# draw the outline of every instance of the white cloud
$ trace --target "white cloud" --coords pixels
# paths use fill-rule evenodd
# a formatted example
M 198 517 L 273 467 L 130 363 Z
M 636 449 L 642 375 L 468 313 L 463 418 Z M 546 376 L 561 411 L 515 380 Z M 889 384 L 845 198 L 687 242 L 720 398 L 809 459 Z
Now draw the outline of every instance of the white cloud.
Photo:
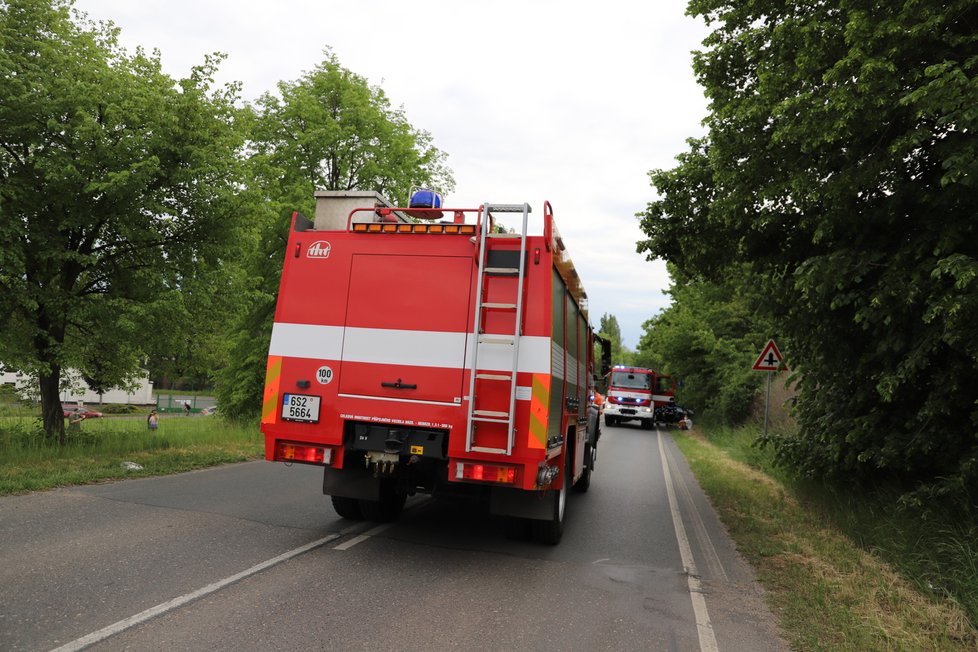
M 635 216 L 654 196 L 646 173 L 651 169 L 672 167 L 687 138 L 700 135 L 707 105 L 691 71 L 691 53 L 708 33 L 701 22 L 685 16 L 686 0 L 612 0 L 588 5 L 552 0 L 498 0 L 492 3 L 380 0 L 280 0 L 274 3 L 243 0 L 76 0 L 75 6 L 96 20 L 112 19 L 121 30 L 122 45 L 160 50 L 166 72 L 182 78 L 210 52 L 227 53 L 219 81 L 242 81 L 244 99 L 251 100 L 317 66 L 330 46 L 342 65 L 383 88 L 395 106 L 403 106 L 409 123 L 432 134 L 436 146 L 447 153 L 458 185 L 445 204 L 475 206 L 484 201 L 515 203 L 529 201 L 538 211 L 545 199 L 553 204 L 557 222 L 589 296 L 591 319 L 596 325 L 603 313 L 616 315 L 627 347 L 637 346 L 642 323 L 668 304 L 662 292 L 668 285 L 664 264 L 647 262 L 634 249 L 643 236 Z

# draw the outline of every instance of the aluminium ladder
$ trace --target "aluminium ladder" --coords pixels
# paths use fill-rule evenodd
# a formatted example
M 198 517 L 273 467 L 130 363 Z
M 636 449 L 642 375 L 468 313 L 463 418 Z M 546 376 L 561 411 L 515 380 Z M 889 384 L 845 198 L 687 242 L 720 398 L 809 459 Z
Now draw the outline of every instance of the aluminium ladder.
M 466 444 L 466 452 L 484 452 L 510 455 L 514 446 L 515 434 L 514 430 L 520 338 L 522 334 L 522 321 L 528 216 L 531 210 L 529 204 L 491 204 L 485 202 L 480 217 L 481 228 L 479 248 L 476 297 L 472 335 L 474 346 L 471 358 Z M 481 409 L 477 404 L 476 379 L 508 384 L 508 411 Z M 495 238 L 519 239 L 518 267 L 497 267 L 488 265 L 488 252 L 494 249 L 486 243 Z M 485 302 L 483 294 L 488 276 L 515 276 L 517 286 L 515 303 Z M 506 424 L 506 448 L 493 448 L 476 446 L 474 441 L 479 422 Z M 515 312 L 513 334 L 487 334 L 482 331 L 486 312 L 495 310 L 510 310 Z M 522 213 L 522 228 L 520 233 L 489 233 L 490 217 L 491 213 Z M 510 369 L 494 369 L 490 371 L 480 371 L 480 357 L 485 357 L 510 347 Z

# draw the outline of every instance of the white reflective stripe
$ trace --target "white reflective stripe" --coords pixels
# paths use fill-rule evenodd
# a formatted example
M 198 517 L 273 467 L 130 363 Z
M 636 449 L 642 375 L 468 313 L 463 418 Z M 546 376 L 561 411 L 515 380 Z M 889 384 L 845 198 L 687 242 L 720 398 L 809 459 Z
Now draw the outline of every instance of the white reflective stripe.
M 343 360 L 353 362 L 446 368 L 459 368 L 463 365 L 466 341 L 466 333 L 354 328 L 347 328 L 345 340 L 343 344 Z
M 470 368 L 475 344 L 475 336 L 464 333 L 361 328 L 283 323 L 274 323 L 268 355 L 355 362 L 458 369 Z M 520 339 L 519 372 L 550 374 L 550 337 L 524 336 Z M 479 370 L 512 372 L 512 345 L 482 344 L 479 356 Z
M 551 374 L 550 352 L 550 338 L 537 336 L 522 336 L 520 340 L 518 372 Z M 512 372 L 512 344 L 482 344 L 480 349 L 478 369 L 484 371 L 491 371 Z M 470 356 L 474 348 L 475 336 L 469 334 L 469 341 L 470 345 L 467 350 Z M 471 357 L 467 357 L 465 364 L 466 368 L 471 368 Z
M 665 395 L 659 395 L 657 394 L 652 396 L 655 401 L 664 402 L 668 402 L 674 398 L 673 396 Z
M 309 358 L 325 360 L 341 360 L 344 328 L 336 326 L 326 326 L 275 322 L 273 324 L 269 355 L 276 356 Z

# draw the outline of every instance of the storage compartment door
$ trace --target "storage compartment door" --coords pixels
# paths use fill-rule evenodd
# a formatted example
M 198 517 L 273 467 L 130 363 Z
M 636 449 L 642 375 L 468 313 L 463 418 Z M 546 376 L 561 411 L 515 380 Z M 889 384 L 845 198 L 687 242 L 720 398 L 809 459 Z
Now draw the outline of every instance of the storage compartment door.
M 466 257 L 357 254 L 353 256 L 344 341 L 342 370 L 339 389 L 342 394 L 414 401 L 432 401 L 459 404 L 463 395 L 463 378 L 466 354 L 466 335 L 471 326 L 473 258 Z

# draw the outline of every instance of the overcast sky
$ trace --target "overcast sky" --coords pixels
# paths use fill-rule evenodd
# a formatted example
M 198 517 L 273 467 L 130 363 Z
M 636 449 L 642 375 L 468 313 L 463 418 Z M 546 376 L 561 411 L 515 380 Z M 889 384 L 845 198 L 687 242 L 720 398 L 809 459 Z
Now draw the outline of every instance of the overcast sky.
M 322 61 L 324 48 L 331 47 L 341 65 L 384 89 L 394 106 L 402 106 L 411 126 L 430 132 L 436 147 L 447 153 L 457 189 L 445 199 L 445 206 L 473 207 L 485 202 L 530 203 L 538 217 L 545 199 L 552 203 L 557 224 L 588 293 L 591 320 L 597 328 L 604 313 L 617 317 L 626 347 L 636 349 L 644 322 L 667 306 L 668 277 L 662 261 L 648 262 L 634 250 L 643 235 L 634 216 L 656 197 L 647 177 L 649 169 L 673 167 L 688 138 L 702 135 L 707 103 L 691 72 L 691 51 L 699 49 L 707 31 L 701 20 L 685 16 L 686 0 L 608 0 L 588 3 L 544 0 L 499 0 L 476 3 L 442 0 L 76 0 L 75 6 L 94 20 L 112 20 L 121 30 L 121 43 L 127 48 L 159 49 L 165 70 L 173 77 L 183 77 L 210 52 L 226 53 L 220 81 L 240 80 L 243 99 L 250 102 L 282 81 L 294 81 Z

